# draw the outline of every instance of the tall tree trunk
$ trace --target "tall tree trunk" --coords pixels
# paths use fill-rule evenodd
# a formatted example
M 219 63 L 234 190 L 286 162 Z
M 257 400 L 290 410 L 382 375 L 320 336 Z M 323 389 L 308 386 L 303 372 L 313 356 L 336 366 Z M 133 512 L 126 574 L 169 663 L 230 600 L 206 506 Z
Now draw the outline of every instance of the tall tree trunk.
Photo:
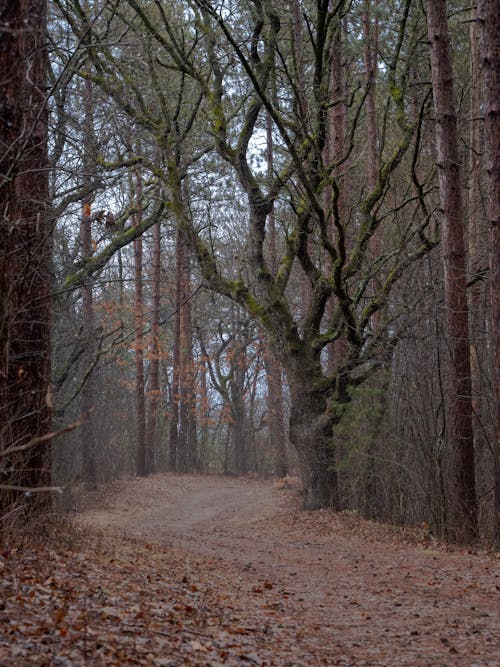
M 134 275 L 135 297 L 134 315 L 135 331 L 135 387 L 136 409 L 136 467 L 137 475 L 146 475 L 146 440 L 145 427 L 144 358 L 144 338 L 143 334 L 144 320 L 143 289 L 143 244 L 142 235 L 133 240 L 134 256 Z M 139 211 L 135 214 L 134 224 L 138 225 L 141 221 L 141 201 L 142 197 L 140 177 L 137 173 L 135 191 L 130 192 L 135 201 L 135 205 Z
M 329 86 L 331 101 L 326 143 L 326 162 L 331 165 L 335 162 L 339 162 L 344 157 L 345 147 L 346 105 L 345 99 L 346 95 L 342 44 L 342 26 L 339 18 L 339 24 L 336 31 L 332 46 L 329 79 Z M 332 199 L 333 195 L 332 188 L 325 188 L 324 206 L 329 219 L 329 231 L 330 239 L 335 242 L 336 231 L 335 216 L 339 217 L 337 223 L 347 230 L 348 209 L 346 203 L 345 190 L 345 179 L 340 172 L 346 167 L 343 165 L 332 174 L 337 184 L 337 199 L 334 207 Z M 330 375 L 334 374 L 338 360 L 342 358 L 346 352 L 345 340 L 341 339 L 328 345 L 328 371 Z M 330 298 L 328 306 L 329 321 L 332 321 L 337 300 Z
M 157 424 L 160 393 L 159 372 L 159 337 L 160 303 L 161 259 L 161 224 L 159 220 L 153 228 L 152 286 L 151 325 L 150 368 L 148 394 L 149 401 L 146 440 L 146 466 L 147 472 L 152 472 L 156 469 L 157 447 Z
M 175 238 L 175 276 L 176 286 L 175 299 L 174 330 L 172 369 L 172 383 L 170 403 L 169 434 L 169 469 L 175 472 L 178 468 L 179 420 L 180 387 L 179 382 L 180 373 L 181 347 L 181 315 L 182 291 L 182 274 L 181 270 L 182 262 L 182 251 L 183 253 L 181 234 L 177 228 Z
M 287 476 L 288 468 L 285 427 L 284 422 L 282 371 L 281 366 L 273 351 L 266 340 L 265 362 L 268 394 L 269 433 L 271 448 L 275 457 L 275 472 L 278 477 Z M 272 275 L 276 275 L 277 269 L 277 240 L 274 206 L 268 217 L 268 262 Z M 267 164 L 269 180 L 273 178 L 274 165 L 273 152 L 272 122 L 270 116 L 266 114 Z
M 308 134 L 308 127 L 307 127 L 309 111 L 306 93 L 305 76 L 304 51 L 303 29 L 301 11 L 301 0 L 293 0 L 293 53 L 297 84 L 298 88 L 296 98 L 297 107 L 296 112 L 299 122 L 302 127 L 299 134 L 304 140 Z M 311 290 L 310 285 L 305 274 L 301 271 L 300 278 L 300 302 L 302 311 L 301 315 L 303 320 L 308 310 L 308 306 L 311 296 Z
M 445 0 L 428 0 L 426 4 L 428 30 L 431 49 L 431 62 L 438 164 L 440 198 L 442 213 L 442 252 L 444 268 L 445 303 L 449 354 L 448 372 L 447 441 L 452 458 L 452 482 L 449 486 L 450 500 L 450 537 L 458 541 L 470 541 L 477 536 L 477 504 L 475 486 L 474 446 L 473 438 L 467 292 L 464 232 L 464 219 L 461 196 L 456 112 L 453 95 L 453 79 Z
M 249 423 L 245 398 L 245 376 L 247 368 L 247 361 L 245 351 L 242 346 L 240 341 L 236 341 L 234 349 L 234 355 L 231 362 L 232 368 L 231 378 L 229 384 L 230 407 L 232 419 L 231 430 L 232 428 L 235 471 L 237 475 L 245 475 L 248 471 L 249 439 Z
M 328 83 L 331 109 L 329 110 L 325 145 L 325 161 L 330 170 L 335 162 L 340 162 L 344 156 L 345 144 L 346 109 L 345 98 L 345 82 L 342 49 L 342 25 L 339 17 L 332 45 Z M 340 172 L 344 167 L 332 171 L 332 177 L 335 181 L 335 188 L 329 187 L 325 189 L 323 197 L 323 206 L 328 220 L 330 240 L 336 245 L 339 228 L 346 229 L 348 213 L 345 198 L 345 182 Z M 339 478 L 337 470 L 336 460 L 340 456 L 339 447 L 335 445 L 331 436 L 328 451 L 328 455 L 331 459 L 330 469 L 324 481 L 331 486 L 330 496 L 337 505 L 339 496 Z M 329 344 L 327 349 L 328 355 L 328 373 L 331 377 L 335 374 L 338 362 L 346 355 L 347 348 L 344 338 Z M 335 298 L 330 298 L 327 307 L 329 321 L 333 322 L 334 314 L 337 303 Z M 331 259 L 328 255 L 327 260 L 330 273 L 333 269 Z
M 170 139 L 165 146 L 165 153 L 167 165 L 167 184 L 171 199 L 171 208 L 177 224 L 176 249 L 176 306 L 177 318 L 175 324 L 173 401 L 172 409 L 171 432 L 175 439 L 169 442 L 173 456 L 172 444 L 176 449 L 177 468 L 184 471 L 189 467 L 193 470 L 197 465 L 197 439 L 195 413 L 194 365 L 192 347 L 191 297 L 191 249 L 187 242 L 186 231 L 191 227 L 186 195 L 179 170 L 178 158 Z M 174 419 L 178 422 L 176 430 Z M 178 350 L 175 349 L 178 342 Z
M 483 96 L 484 117 L 485 121 L 484 150 L 489 189 L 488 200 L 490 282 L 490 335 L 493 399 L 493 431 L 492 446 L 494 477 L 494 527 L 496 544 L 500 547 L 500 324 L 500 144 L 500 102 L 499 98 L 500 82 L 500 17 L 497 0 L 478 0 L 478 15 L 480 26 L 481 57 L 484 87 Z
M 265 366 L 268 390 L 269 433 L 271 448 L 275 457 L 275 473 L 277 477 L 285 477 L 288 473 L 288 459 L 286 443 L 286 434 L 284 420 L 283 391 L 282 386 L 282 371 L 281 366 L 270 347 L 267 348 L 265 359 Z
M 26 500 L 23 491 L 50 485 L 50 440 L 37 442 L 50 432 L 52 403 L 50 379 L 50 224 L 47 218 L 48 188 L 47 131 L 47 55 L 46 0 L 28 0 L 24 3 L 4 1 L 0 2 L 0 370 L 0 483 L 0 515 Z M 48 502 L 48 495 L 38 495 L 39 504 L 32 503 L 31 508 L 44 507 Z M 15 452 L 11 449 L 26 447 Z
M 312 510 L 327 507 L 339 508 L 337 465 L 332 431 L 333 427 L 333 420 L 325 418 L 326 404 L 324 397 L 315 393 L 311 389 L 311 379 L 304 367 L 300 372 L 289 378 L 291 397 L 290 430 L 290 439 L 298 454 L 300 462 L 304 492 L 303 503 L 304 509 Z
M 366 103 L 367 117 L 368 173 L 368 183 L 370 191 L 374 191 L 378 183 L 380 162 L 378 146 L 378 130 L 376 100 L 377 93 L 378 41 L 378 0 L 365 0 L 362 20 L 364 37 L 364 56 L 366 73 L 367 97 Z M 370 425 L 371 432 L 368 439 L 364 481 L 364 515 L 372 519 L 376 515 L 377 495 L 377 483 L 374 464 L 378 435 L 382 422 L 382 415 L 380 410 L 380 417 Z M 370 243 L 371 247 L 371 261 L 376 262 L 378 257 L 382 254 L 383 246 L 381 235 L 382 229 L 373 235 Z M 371 318 L 371 324 L 374 330 L 378 331 L 384 319 L 382 311 L 378 310 Z M 382 286 L 378 277 L 373 276 L 372 285 L 373 292 L 379 294 Z M 384 403 L 383 389 L 388 387 L 387 378 L 380 380 L 381 393 L 376 396 Z
M 201 438 L 199 456 L 200 464 L 203 464 L 202 470 L 206 465 L 209 442 L 209 436 L 210 410 L 207 379 L 208 365 L 208 358 L 204 351 L 202 351 L 200 375 L 200 424 Z
M 479 30 L 476 5 L 472 4 L 469 29 L 470 67 L 470 99 L 468 201 L 467 219 L 468 235 L 468 274 L 472 284 L 468 291 L 469 309 L 471 383 L 473 418 L 474 444 L 477 465 L 481 466 L 484 456 L 488 456 L 487 444 L 485 436 L 486 431 L 483 413 L 486 407 L 483 392 L 484 385 L 482 379 L 481 362 L 484 358 L 485 341 L 483 333 L 486 329 L 485 314 L 485 301 L 487 290 L 483 281 L 476 279 L 481 270 L 481 239 L 487 237 L 482 192 L 483 163 L 481 155 L 481 103 L 480 94 L 481 84 L 479 44 Z M 488 486 L 491 480 L 485 480 Z M 478 489 L 479 493 L 484 489 Z
M 366 102 L 367 118 L 368 171 L 368 181 L 370 189 L 374 189 L 378 180 L 379 161 L 378 150 L 378 139 L 376 103 L 377 59 L 378 37 L 378 14 L 377 16 L 378 1 L 365 0 L 362 19 L 363 24 L 364 44 L 364 55 L 366 74 L 367 89 L 368 89 Z M 376 12 L 374 16 L 372 9 Z
M 95 345 L 95 326 L 92 283 L 90 276 L 82 288 L 82 328 L 85 350 L 83 357 L 85 378 L 81 393 L 81 408 L 84 419 L 81 432 L 84 482 L 88 488 L 95 489 L 97 484 L 96 463 L 95 458 L 96 450 L 94 420 L 94 415 L 91 414 L 96 402 L 96 395 L 95 376 L 93 370 L 96 352 Z M 93 253 L 92 240 L 92 206 L 91 175 L 95 165 L 93 114 L 94 97 L 92 84 L 91 80 L 85 80 L 83 92 L 83 143 L 84 147 L 82 184 L 86 193 L 82 201 L 82 211 L 80 223 L 81 249 L 81 257 L 83 261 L 89 260 Z
M 197 464 L 197 450 L 195 410 L 194 365 L 192 343 L 191 283 L 191 273 L 190 248 L 181 236 L 182 251 L 180 256 L 181 262 L 180 268 L 181 276 L 180 327 L 180 353 L 179 394 L 180 398 L 179 413 L 179 446 L 178 456 L 181 471 L 191 471 L 195 469 Z
M 120 312 L 123 312 L 124 300 L 124 288 L 123 267 L 123 263 L 122 250 L 123 249 L 119 248 L 117 253 L 118 269 L 119 291 L 119 298 Z

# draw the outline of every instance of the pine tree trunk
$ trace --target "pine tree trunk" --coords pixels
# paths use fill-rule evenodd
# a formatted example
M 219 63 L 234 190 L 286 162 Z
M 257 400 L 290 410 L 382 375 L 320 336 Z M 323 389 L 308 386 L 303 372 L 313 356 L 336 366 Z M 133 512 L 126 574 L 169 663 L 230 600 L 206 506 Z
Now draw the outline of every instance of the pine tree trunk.
M 95 489 L 97 485 L 97 479 L 95 453 L 96 447 L 94 421 L 95 417 L 92 413 L 96 402 L 95 376 L 92 368 L 95 362 L 95 329 L 92 282 L 89 277 L 81 289 L 82 297 L 82 330 L 85 349 L 83 357 L 84 372 L 86 376 L 81 392 L 81 408 L 84 419 L 81 432 L 84 483 L 90 489 Z M 81 257 L 83 261 L 88 261 L 93 255 L 92 240 L 92 197 L 90 181 L 95 162 L 94 150 L 93 113 L 93 89 L 91 80 L 85 80 L 83 92 L 83 108 L 84 114 L 83 125 L 84 145 L 82 186 L 87 192 L 82 201 L 82 211 L 80 223 L 81 249 Z
M 484 88 L 483 103 L 485 124 L 484 149 L 489 188 L 488 199 L 490 284 L 490 336 L 493 400 L 493 433 L 492 444 L 494 479 L 494 527 L 496 544 L 500 547 L 500 323 L 500 154 L 500 102 L 499 98 L 500 82 L 500 16 L 497 0 L 479 0 L 477 10 L 480 27 L 481 55 Z
M 33 439 L 45 437 L 50 431 L 52 402 L 50 379 L 50 276 L 51 226 L 47 218 L 48 188 L 47 131 L 47 59 L 46 0 L 29 0 L 23 3 L 3 1 L 0 16 L 0 453 L 0 484 L 5 486 L 0 491 L 0 517 L 11 508 L 28 503 L 23 491 L 50 485 L 50 441 L 29 444 Z M 35 494 L 30 509 L 43 508 L 49 501 L 49 495 Z M 5 456 L 7 450 L 24 446 L 28 449 Z
M 468 275 L 473 284 L 468 289 L 469 312 L 471 381 L 474 439 L 474 446 L 477 465 L 481 466 L 482 462 L 488 455 L 488 445 L 485 436 L 487 430 L 484 416 L 487 412 L 485 397 L 485 380 L 481 362 L 484 362 L 485 340 L 483 332 L 487 330 L 485 319 L 487 292 L 484 281 L 475 279 L 482 269 L 481 264 L 481 239 L 486 238 L 488 234 L 483 202 L 483 164 L 481 138 L 481 84 L 479 44 L 479 29 L 476 6 L 472 4 L 469 31 L 470 65 L 470 101 L 467 217 L 468 239 Z M 488 486 L 491 480 L 484 480 Z
M 136 473 L 141 476 L 146 474 L 146 453 L 145 412 L 144 347 L 143 327 L 144 323 L 143 287 L 143 244 L 142 235 L 133 240 L 134 256 L 134 276 L 135 298 L 134 314 L 135 332 L 135 387 L 136 409 Z M 135 191 L 135 205 L 140 211 L 141 203 L 141 188 L 140 177 L 138 174 Z M 141 221 L 141 215 L 138 211 L 135 215 L 134 225 L 138 225 Z
M 181 345 L 180 339 L 181 333 L 181 312 L 180 312 L 182 300 L 182 274 L 181 269 L 182 261 L 182 241 L 180 232 L 177 228 L 175 240 L 175 273 L 176 289 L 175 302 L 174 325 L 173 353 L 172 364 L 172 385 L 170 401 L 169 438 L 169 469 L 176 472 L 178 468 L 179 420 L 179 412 L 180 392 L 179 379 L 180 375 Z
M 450 538 L 464 543 L 473 539 L 477 536 L 477 504 L 475 486 L 475 470 L 473 438 L 467 292 L 464 232 L 464 219 L 461 196 L 456 112 L 453 95 L 453 79 L 447 21 L 446 2 L 442 0 L 428 0 L 426 4 L 428 30 L 431 49 L 431 61 L 440 198 L 442 213 L 442 253 L 444 268 L 444 280 L 447 333 L 447 343 L 449 347 L 447 426 L 446 438 L 451 455 L 452 481 L 449 487 L 450 511 Z
M 160 393 L 159 372 L 159 337 L 160 303 L 161 259 L 161 230 L 160 221 L 153 226 L 153 248 L 152 271 L 151 337 L 150 358 L 150 371 L 148 393 L 149 400 L 146 439 L 146 472 L 154 472 L 156 468 L 157 450 L 157 424 Z
M 372 15 L 372 4 L 371 0 L 365 0 L 363 14 L 364 54 L 366 73 L 366 82 L 368 91 L 366 103 L 367 107 L 367 133 L 368 155 L 368 183 L 371 190 L 374 189 L 378 179 L 378 171 L 379 159 L 378 152 L 376 100 L 377 62 L 378 34 L 378 17 Z M 378 2 L 374 2 L 375 13 L 377 10 Z
M 191 285 L 191 274 L 190 248 L 181 236 L 181 263 L 180 267 L 181 279 L 180 326 L 180 337 L 179 392 L 180 399 L 179 408 L 179 433 L 178 458 L 181 472 L 193 471 L 197 465 L 197 442 L 196 433 L 195 408 L 194 367 L 192 341 Z
M 209 442 L 210 430 L 209 431 L 210 417 L 210 409 L 208 391 L 207 375 L 208 369 L 208 358 L 204 351 L 202 353 L 201 363 L 200 394 L 200 423 L 201 437 L 199 457 L 200 465 L 200 470 L 202 470 L 206 465 Z
M 365 0 L 363 15 L 364 54 L 366 73 L 366 83 L 368 91 L 366 104 L 367 108 L 368 179 L 368 186 L 371 191 L 375 190 L 379 176 L 379 164 L 377 111 L 376 102 L 377 91 L 378 15 L 378 0 Z M 368 439 L 364 480 L 364 515 L 369 518 L 376 516 L 377 498 L 377 483 L 374 464 L 375 450 L 382 419 L 381 415 L 370 427 L 371 432 Z M 370 240 L 371 256 L 371 261 L 376 262 L 384 250 L 381 235 L 381 228 Z M 383 319 L 381 310 L 372 315 L 371 324 L 374 331 L 378 331 L 382 325 Z M 380 279 L 375 275 L 372 281 L 372 289 L 375 294 L 380 293 L 381 287 Z M 380 385 L 382 389 L 387 383 L 381 380 Z M 380 400 L 385 401 L 381 392 Z

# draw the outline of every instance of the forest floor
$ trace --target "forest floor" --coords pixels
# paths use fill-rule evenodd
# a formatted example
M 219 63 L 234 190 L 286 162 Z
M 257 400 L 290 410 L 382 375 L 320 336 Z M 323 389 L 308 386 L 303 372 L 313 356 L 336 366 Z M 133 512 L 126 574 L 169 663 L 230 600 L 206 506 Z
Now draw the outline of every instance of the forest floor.
M 58 665 L 63 667 L 139 665 L 173 667 L 180 665 L 288 666 L 317 665 L 370 666 L 500 666 L 500 572 L 498 554 L 445 547 L 418 531 L 407 531 L 362 520 L 353 513 L 301 512 L 296 490 L 279 489 L 271 483 L 233 478 L 162 475 L 113 483 L 106 491 L 86 498 L 76 526 L 57 543 L 4 547 L 0 555 L 0 667 Z

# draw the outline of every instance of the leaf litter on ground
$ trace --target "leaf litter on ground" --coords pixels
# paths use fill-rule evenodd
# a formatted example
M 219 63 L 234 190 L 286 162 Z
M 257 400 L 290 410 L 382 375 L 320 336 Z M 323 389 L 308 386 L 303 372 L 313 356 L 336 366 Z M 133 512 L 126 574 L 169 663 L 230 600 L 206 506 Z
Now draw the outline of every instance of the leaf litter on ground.
M 58 545 L 54 538 L 45 544 L 4 547 L 0 559 L 0 667 L 148 665 L 154 667 L 244 665 L 300 667 L 310 665 L 366 666 L 498 666 L 498 555 L 484 550 L 469 551 L 432 542 L 420 530 L 408 531 L 361 519 L 353 513 L 301 512 L 294 495 L 268 496 L 274 511 L 263 511 L 262 495 L 254 513 L 249 512 L 247 492 L 264 488 L 249 480 L 231 481 L 231 501 L 245 504 L 245 521 L 236 510 L 191 526 L 187 542 L 178 541 L 179 534 L 167 530 L 171 510 L 165 503 L 166 486 L 175 506 L 177 480 L 167 476 L 117 484 L 105 502 L 106 512 L 99 516 L 89 513 L 91 527 L 73 526 Z M 185 477 L 181 479 L 185 494 L 197 492 L 209 503 L 215 482 Z M 130 507 L 149 490 L 144 508 L 121 525 L 119 508 Z M 143 536 L 130 537 L 130 529 L 147 522 L 151 523 Z M 163 524 L 147 509 L 162 503 Z

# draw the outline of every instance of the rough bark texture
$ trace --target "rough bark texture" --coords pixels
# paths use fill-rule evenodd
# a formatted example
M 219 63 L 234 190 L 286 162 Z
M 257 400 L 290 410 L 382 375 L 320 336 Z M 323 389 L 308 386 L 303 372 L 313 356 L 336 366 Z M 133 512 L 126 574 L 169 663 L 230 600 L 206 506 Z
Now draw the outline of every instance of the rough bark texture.
M 291 386 L 290 440 L 295 447 L 299 456 L 304 489 L 303 503 L 304 509 L 311 510 L 327 507 L 339 508 L 338 480 L 335 451 L 333 444 L 333 421 L 325 418 L 326 402 L 323 397 L 312 392 L 305 376 L 301 383 L 296 377 Z
M 47 435 L 50 430 L 52 400 L 50 385 L 50 225 L 46 218 L 48 193 L 46 81 L 47 65 L 46 40 L 46 0 L 27 0 L 18 3 L 1 0 L 0 5 L 0 455 L 0 497 L 0 515 L 24 502 L 23 489 L 50 485 L 50 444 L 44 442 L 28 446 L 32 440 Z
M 480 240 L 487 234 L 483 214 L 482 189 L 481 185 L 482 175 L 481 140 L 481 116 L 480 93 L 481 82 L 479 60 L 479 33 L 476 8 L 473 4 L 471 8 L 471 20 L 469 30 L 470 56 L 470 105 L 469 150 L 468 217 L 468 269 L 469 279 L 473 281 L 481 269 L 480 262 Z M 474 438 L 476 456 L 480 455 L 486 445 L 484 436 L 485 426 L 482 416 L 482 377 L 480 361 L 481 347 L 481 332 L 485 330 L 484 303 L 483 305 L 484 285 L 482 280 L 472 285 L 468 292 L 469 306 L 471 380 Z
M 170 439 L 169 466 L 171 470 L 187 471 L 196 469 L 197 464 L 197 439 L 195 417 L 195 406 L 194 367 L 192 345 L 192 329 L 191 306 L 190 251 L 181 229 L 176 231 L 176 308 L 174 326 L 173 372 L 170 425 Z
M 480 25 L 481 57 L 484 86 L 483 101 L 485 125 L 484 150 L 489 189 L 488 206 L 489 232 L 490 288 L 491 357 L 493 400 L 493 417 L 494 425 L 492 443 L 494 475 L 494 487 L 495 537 L 497 545 L 500 545 L 500 323 L 500 147 L 500 103 L 499 99 L 500 81 L 500 17 L 497 0 L 479 0 L 477 9 Z
M 445 0 L 430 0 L 426 3 L 428 30 L 431 48 L 431 60 L 440 197 L 442 213 L 442 253 L 444 268 L 445 312 L 447 327 L 447 344 L 449 348 L 448 379 L 447 431 L 446 436 L 451 458 L 452 480 L 449 486 L 450 510 L 450 537 L 458 541 L 471 541 L 477 534 L 477 505 L 475 487 L 475 479 L 469 346 L 468 314 L 464 233 L 464 221 L 460 185 L 460 161 L 458 151 L 457 124 L 453 92 L 453 78 L 447 21 L 446 4 Z

